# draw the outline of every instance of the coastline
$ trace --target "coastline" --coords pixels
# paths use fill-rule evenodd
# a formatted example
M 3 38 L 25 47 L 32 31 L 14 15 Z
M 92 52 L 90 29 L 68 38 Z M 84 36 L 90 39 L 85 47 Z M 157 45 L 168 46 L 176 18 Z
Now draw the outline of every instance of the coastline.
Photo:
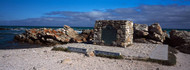
M 176 54 L 177 60 L 177 61 L 176 65 L 172 66 L 165 66 L 155 63 L 141 61 L 133 60 L 127 60 L 113 59 L 98 57 L 88 57 L 83 54 L 71 52 L 53 51 L 51 50 L 54 46 L 50 47 L 41 47 L 37 48 L 19 49 L 14 49 L 4 50 L 0 50 L 0 64 L 0 70 L 50 70 L 75 70 L 73 69 L 82 70 L 89 70 L 87 69 L 94 70 L 135 70 L 133 69 L 140 70 L 153 70 L 157 69 L 162 70 L 186 70 L 190 69 L 189 64 L 190 66 L 190 60 L 189 62 L 190 56 L 190 55 L 179 52 Z
M 34 48 L 36 47 L 25 48 L 5 49 L 7 50 L 0 49 L 0 64 L 0 70 L 30 70 L 64 70 L 95 70 L 117 70 L 115 69 L 124 70 L 175 70 L 180 70 L 178 69 L 186 70 L 190 69 L 189 64 L 190 66 L 190 55 L 179 52 L 175 54 L 177 58 L 177 62 L 176 65 L 172 66 L 167 66 L 156 63 L 149 62 L 147 61 L 143 61 L 131 59 L 127 60 L 123 59 L 113 59 L 98 57 L 88 57 L 83 54 L 79 53 L 68 52 L 58 51 L 52 51 L 52 48 L 57 46 L 68 46 L 68 44 L 75 46 L 88 47 L 93 48 L 89 46 L 89 44 L 78 45 L 78 43 L 82 43 L 89 42 L 92 40 L 93 31 L 89 30 L 85 30 L 80 33 L 76 32 L 75 30 L 68 26 L 64 26 L 64 29 L 59 29 L 56 31 L 53 29 L 48 29 L 44 28 L 38 29 L 34 29 L 26 30 L 26 34 L 16 35 L 15 38 L 19 41 L 28 42 L 30 46 L 34 46 L 31 44 L 46 44 L 46 46 L 42 47 Z M 151 32 L 155 32 L 160 31 L 157 33 L 161 33 L 159 38 L 160 42 L 156 42 L 159 40 L 157 38 L 152 37 L 151 40 L 143 38 L 139 40 L 143 40 L 145 39 L 148 45 L 153 46 L 153 44 L 165 44 L 163 40 L 167 37 L 167 33 L 165 37 L 165 33 L 165 32 L 162 31 L 160 26 L 158 25 L 160 24 L 156 24 L 158 28 L 156 28 L 157 30 Z M 146 49 L 152 50 L 148 47 L 144 48 L 137 46 L 141 48 L 141 49 L 134 47 L 131 48 L 138 49 L 136 53 L 134 49 L 132 53 L 127 55 L 134 55 L 138 54 L 137 56 L 141 55 L 142 54 L 140 51 L 144 52 L 143 56 L 146 52 L 148 56 L 148 52 L 141 50 L 143 49 L 148 50 Z M 95 45 L 96 49 L 98 47 L 103 47 L 100 45 Z M 111 51 L 113 51 L 106 48 L 102 48 Z M 129 51 L 129 50 L 126 51 L 122 53 L 130 52 Z M 146 33 L 148 31 L 142 31 Z M 151 35 L 147 35 L 147 37 L 152 35 L 150 34 Z M 58 45 L 58 44 L 62 44 L 63 45 Z M 150 31 L 147 33 L 151 33 Z M 52 44 L 54 46 L 50 46 Z M 47 47 L 48 45 L 51 47 Z M 164 39 L 161 38 L 164 37 Z M 46 38 L 48 39 L 43 39 Z

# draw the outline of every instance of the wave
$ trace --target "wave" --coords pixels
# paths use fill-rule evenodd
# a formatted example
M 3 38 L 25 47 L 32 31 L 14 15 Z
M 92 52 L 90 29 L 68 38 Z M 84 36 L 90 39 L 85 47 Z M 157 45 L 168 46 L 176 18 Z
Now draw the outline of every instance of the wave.
M 23 31 L 27 29 L 30 29 L 28 28 L 12 28 L 9 30 L 19 31 Z
M 80 34 L 81 33 L 83 32 L 80 30 L 75 30 L 76 32 Z

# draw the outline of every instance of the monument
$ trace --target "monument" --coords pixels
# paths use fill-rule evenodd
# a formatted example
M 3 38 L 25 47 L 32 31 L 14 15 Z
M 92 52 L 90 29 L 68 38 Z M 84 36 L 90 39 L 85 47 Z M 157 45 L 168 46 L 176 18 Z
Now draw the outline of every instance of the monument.
M 132 44 L 133 42 L 133 23 L 132 21 L 124 20 L 97 20 L 95 24 L 94 31 L 94 37 L 93 44 L 102 45 L 109 45 L 113 46 L 126 47 Z

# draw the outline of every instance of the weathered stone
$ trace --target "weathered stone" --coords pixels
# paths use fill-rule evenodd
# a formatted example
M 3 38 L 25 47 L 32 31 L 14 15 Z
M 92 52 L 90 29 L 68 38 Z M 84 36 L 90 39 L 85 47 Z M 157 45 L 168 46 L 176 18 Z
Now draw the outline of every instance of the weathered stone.
M 89 52 L 88 51 L 86 55 L 89 57 L 91 57 L 95 56 L 94 52 L 92 51 Z
M 51 43 L 51 42 L 55 41 L 52 39 L 48 39 L 50 38 L 46 39 L 46 41 Z
M 78 35 L 81 37 L 82 37 L 83 42 L 91 42 L 93 38 L 94 32 L 94 30 L 82 30 L 82 33 Z
M 72 38 L 76 41 L 74 42 L 87 42 L 87 40 L 85 39 L 89 38 L 88 35 L 89 34 L 87 30 L 87 33 L 86 31 L 87 37 L 79 36 L 77 32 L 73 29 L 70 27 L 65 25 L 64 28 L 56 30 L 48 28 L 32 29 L 27 29 L 26 28 L 25 33 L 21 34 L 15 36 L 15 40 L 18 41 L 37 44 L 53 45 L 63 43 L 61 44 L 70 42 L 71 37 Z
M 184 31 L 172 30 L 170 33 L 170 41 L 169 45 L 175 47 L 179 50 L 186 53 L 190 53 L 190 32 L 186 31 Z
M 149 34 L 148 31 L 148 25 L 144 24 L 134 24 L 133 28 L 134 26 L 134 37 L 145 37 Z
M 149 36 L 150 38 L 157 41 L 164 42 L 165 38 L 165 36 L 161 35 L 158 34 L 154 32 L 155 33 L 149 34 Z
M 66 25 L 64 25 L 65 33 L 67 35 L 72 38 L 76 38 L 74 37 L 78 36 L 78 34 L 75 30 L 70 27 Z
M 163 32 L 161 27 L 158 23 L 154 23 L 156 24 L 151 24 L 153 25 L 149 26 L 148 31 L 149 29 L 149 38 L 151 38 L 152 40 L 161 41 L 159 42 L 164 42 L 166 34 L 164 33 Z
M 117 46 L 126 47 L 131 44 L 133 43 L 133 23 L 132 21 L 122 20 L 97 20 L 95 24 L 94 35 L 94 41 L 93 39 L 94 44 L 108 45 L 112 45 Z
M 162 35 L 163 33 L 162 29 L 159 23 L 156 23 L 152 24 L 150 27 L 149 25 L 148 31 L 149 29 L 149 33 L 156 33 Z
M 168 35 L 166 31 L 162 31 L 162 30 L 161 26 L 157 23 L 153 24 L 149 26 L 145 24 L 134 24 L 134 39 L 133 37 L 134 41 L 134 42 L 147 43 L 160 44 L 165 43 L 163 44 L 168 44 L 169 40 L 170 40 Z

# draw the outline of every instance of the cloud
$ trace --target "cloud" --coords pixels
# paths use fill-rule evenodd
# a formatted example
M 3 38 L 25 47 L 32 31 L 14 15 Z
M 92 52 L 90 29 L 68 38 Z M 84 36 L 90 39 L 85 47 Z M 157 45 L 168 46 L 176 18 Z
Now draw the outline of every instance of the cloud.
M 57 11 L 46 13 L 45 17 L 35 18 L 24 19 L 24 20 L 9 21 L 9 24 L 28 25 L 54 26 L 61 26 L 65 25 L 76 26 L 89 26 L 93 27 L 95 22 L 95 20 L 130 20 L 134 22 L 134 23 L 143 24 L 152 24 L 156 22 L 160 23 L 163 28 L 186 28 L 190 29 L 190 19 L 189 21 L 190 15 L 190 6 L 188 5 L 183 6 L 177 5 L 142 5 L 138 7 L 128 8 L 121 8 L 113 9 L 99 10 L 95 10 L 87 12 L 83 12 L 65 11 Z

